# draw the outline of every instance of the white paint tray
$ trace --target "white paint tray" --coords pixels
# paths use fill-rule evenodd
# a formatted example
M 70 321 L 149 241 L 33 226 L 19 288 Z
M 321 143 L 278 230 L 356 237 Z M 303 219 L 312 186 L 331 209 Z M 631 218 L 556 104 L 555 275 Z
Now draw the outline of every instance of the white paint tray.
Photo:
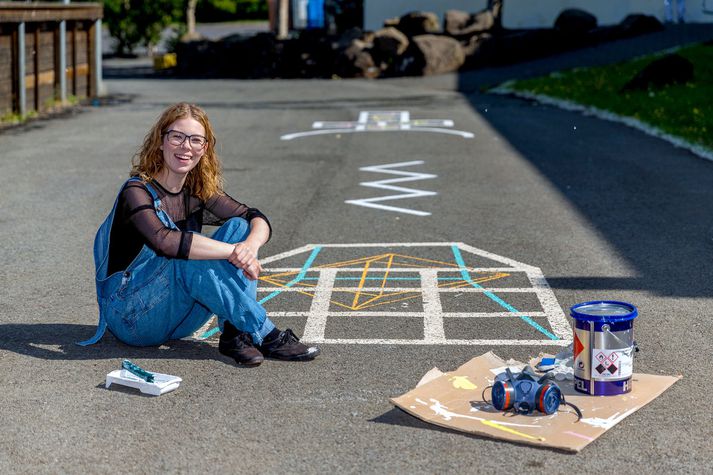
M 138 377 L 126 370 L 121 369 L 112 371 L 106 375 L 105 387 L 108 388 L 115 383 L 121 385 L 139 389 L 141 393 L 157 396 L 170 392 L 178 388 L 183 379 L 176 376 L 159 373 L 151 373 L 154 377 L 154 382 L 150 383 Z

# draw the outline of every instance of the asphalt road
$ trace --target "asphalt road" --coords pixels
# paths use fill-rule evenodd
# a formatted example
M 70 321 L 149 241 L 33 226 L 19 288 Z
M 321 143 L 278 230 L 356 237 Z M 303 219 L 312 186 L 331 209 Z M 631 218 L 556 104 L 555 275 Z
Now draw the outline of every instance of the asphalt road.
M 245 81 L 113 80 L 106 85 L 121 100 L 2 132 L 0 224 L 0 472 L 184 472 L 213 471 L 387 473 L 539 472 L 699 472 L 710 466 L 712 429 L 709 407 L 712 326 L 708 323 L 713 296 L 711 286 L 713 164 L 627 127 L 518 100 L 443 87 L 447 78 L 433 81 Z M 542 269 L 564 314 L 574 303 L 602 298 L 629 301 L 640 309 L 634 328 L 640 349 L 634 371 L 685 376 L 658 399 L 624 420 L 576 456 L 470 436 L 427 425 L 392 407 L 388 398 L 406 393 L 433 366 L 447 371 L 486 351 L 522 360 L 558 346 L 512 344 L 533 337 L 533 330 L 515 319 L 468 319 L 445 326 L 445 339 L 498 339 L 503 344 L 361 344 L 358 339 L 424 339 L 424 331 L 417 319 L 379 316 L 379 312 L 420 311 L 420 299 L 376 308 L 373 318 L 327 320 L 325 338 L 354 341 L 322 344 L 323 355 L 311 363 L 266 362 L 256 369 L 239 368 L 216 352 L 215 340 L 171 342 L 159 348 L 131 348 L 108 335 L 97 345 L 83 349 L 72 344 L 93 334 L 96 314 L 91 247 L 96 228 L 110 208 L 142 137 L 164 107 L 181 99 L 204 105 L 217 131 L 228 193 L 266 212 L 274 226 L 274 238 L 262 249 L 265 258 L 313 244 L 411 243 L 461 243 Z M 280 141 L 282 134 L 311 130 L 314 121 L 356 121 L 362 111 L 409 111 L 411 119 L 450 119 L 455 129 L 474 133 L 472 140 L 441 133 L 400 131 L 329 134 Z M 423 161 L 400 169 L 437 176 L 400 185 L 438 194 L 381 203 L 429 213 L 426 217 L 344 203 L 392 193 L 358 184 L 397 176 L 359 170 L 364 166 Z M 181 376 L 184 382 L 176 392 L 156 398 L 142 396 L 131 390 L 104 389 L 104 377 L 127 357 L 149 370 Z M 265 304 L 270 311 L 308 310 L 298 294 L 286 292 Z M 370 256 L 368 249 L 346 247 L 324 257 L 326 263 Z M 278 325 L 305 332 L 306 315 L 276 316 Z M 409 250 L 411 257 L 447 262 L 448 254 L 434 248 Z M 472 312 L 477 304 L 455 293 L 443 308 Z M 304 253 L 284 262 L 299 268 L 307 257 Z

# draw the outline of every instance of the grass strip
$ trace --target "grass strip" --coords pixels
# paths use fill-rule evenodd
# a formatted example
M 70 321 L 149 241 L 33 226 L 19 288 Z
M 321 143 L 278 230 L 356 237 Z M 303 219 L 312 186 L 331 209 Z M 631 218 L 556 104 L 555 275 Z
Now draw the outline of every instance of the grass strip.
M 612 112 L 619 115 L 634 118 L 668 133 L 682 138 L 694 144 L 713 149 L 713 85 L 713 42 L 685 47 L 675 51 L 692 62 L 694 66 L 694 80 L 688 83 L 643 91 L 621 91 L 622 87 L 650 62 L 669 52 L 652 55 L 617 64 L 600 67 L 582 68 L 552 73 L 547 76 L 507 83 L 509 89 L 553 97 Z

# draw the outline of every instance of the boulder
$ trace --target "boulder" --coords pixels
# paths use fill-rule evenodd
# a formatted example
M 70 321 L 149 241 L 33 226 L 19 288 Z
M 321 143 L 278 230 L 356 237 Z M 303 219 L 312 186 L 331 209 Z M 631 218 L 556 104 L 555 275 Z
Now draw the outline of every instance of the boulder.
M 177 64 L 176 73 L 183 76 L 198 77 L 219 77 L 223 74 L 220 65 L 220 59 L 223 48 L 221 43 L 208 40 L 200 40 L 194 41 L 191 40 L 187 41 L 179 41 L 176 45 L 175 50 L 177 57 Z
M 396 27 L 407 36 L 409 37 L 426 34 L 439 33 L 441 32 L 439 21 L 437 15 L 431 12 L 426 12 L 416 11 L 408 13 L 400 18 L 397 26 Z
M 683 84 L 693 80 L 694 72 L 694 66 L 689 60 L 683 57 L 678 54 L 674 53 L 665 56 L 651 62 L 632 78 L 622 89 L 623 91 L 632 90 L 646 90 L 654 88 L 660 88 L 668 85 L 677 84 Z
M 341 77 L 357 77 L 374 78 L 379 76 L 380 70 L 376 65 L 368 49 L 368 44 L 355 38 L 347 48 L 340 52 L 336 59 L 334 73 Z
M 492 30 L 496 25 L 494 14 L 490 10 L 486 10 L 473 14 L 468 13 L 455 10 L 450 10 L 446 12 L 444 19 L 444 28 L 446 33 L 451 36 L 460 39 L 467 39 L 474 35 Z
M 564 9 L 558 16 L 553 27 L 559 32 L 568 36 L 582 36 L 597 27 L 597 20 L 595 16 L 583 10 L 577 9 Z
M 447 10 L 444 15 L 444 32 L 452 36 L 453 36 L 458 32 L 462 30 L 470 23 L 472 14 L 459 10 Z
M 412 46 L 405 54 L 400 57 L 399 69 L 406 74 L 412 74 L 430 75 L 441 74 L 458 70 L 465 63 L 465 53 L 460 43 L 456 40 L 447 36 L 431 35 L 420 35 L 412 37 Z
M 342 50 L 350 46 L 353 40 L 358 39 L 363 39 L 364 33 L 359 27 L 353 27 L 346 30 L 339 35 L 336 41 L 332 45 L 333 49 Z
M 400 31 L 393 27 L 388 27 L 374 32 L 374 35 L 372 40 L 374 52 L 380 56 L 389 57 L 394 57 L 403 54 L 409 43 L 408 38 Z

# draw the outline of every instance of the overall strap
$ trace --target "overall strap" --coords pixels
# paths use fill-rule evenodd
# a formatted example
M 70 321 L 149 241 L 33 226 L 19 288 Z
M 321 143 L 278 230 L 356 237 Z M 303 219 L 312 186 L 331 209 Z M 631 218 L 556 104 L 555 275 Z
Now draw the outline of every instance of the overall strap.
M 164 225 L 172 229 L 178 229 L 178 228 L 168 214 L 164 210 L 157 192 L 152 185 L 148 182 L 142 182 L 150 194 L 153 200 L 154 204 L 154 208 L 157 215 Z
M 168 215 L 162 208 L 160 199 L 155 189 L 148 182 L 144 182 L 140 177 L 130 177 L 122 188 L 122 191 L 129 182 L 136 182 L 143 183 L 153 199 L 154 204 L 154 208 L 160 220 L 167 226 L 173 229 L 177 228 L 176 226 Z M 84 346 L 88 346 L 97 343 L 103 336 L 107 328 L 107 323 L 100 307 L 99 315 L 99 319 L 96 331 L 93 337 L 85 341 L 77 342 L 77 345 Z M 113 216 L 118 200 L 118 196 L 112 211 L 110 214 L 112 217 L 111 221 L 113 221 Z M 108 241 L 104 252 L 108 253 Z M 106 232 L 110 229 L 111 224 L 110 221 Z M 102 256 L 103 260 L 108 256 Z

